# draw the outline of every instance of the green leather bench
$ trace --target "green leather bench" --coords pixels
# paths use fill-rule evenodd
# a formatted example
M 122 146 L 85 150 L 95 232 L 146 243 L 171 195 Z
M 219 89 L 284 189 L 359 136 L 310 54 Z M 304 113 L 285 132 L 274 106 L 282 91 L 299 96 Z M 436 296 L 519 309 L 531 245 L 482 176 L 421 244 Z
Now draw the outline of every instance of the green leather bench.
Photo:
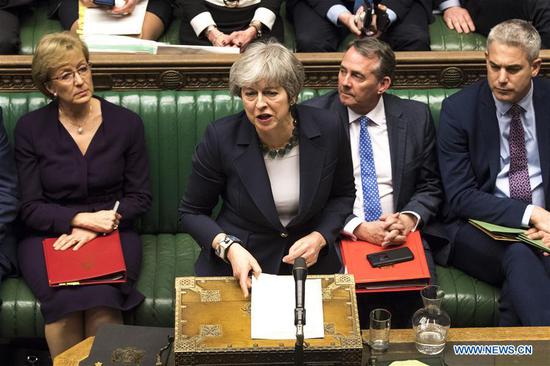
M 485 37 L 478 34 L 460 34 L 447 28 L 440 15 L 435 16 L 435 22 L 430 25 L 431 51 L 460 51 L 485 50 Z M 34 11 L 25 15 L 22 21 L 21 34 L 21 54 L 32 54 L 35 46 L 42 35 L 44 34 L 62 30 L 61 26 L 57 20 L 52 20 L 47 18 L 47 9 L 45 5 L 38 5 Z M 159 41 L 174 44 L 179 44 L 179 36 L 180 18 L 175 18 L 171 25 Z M 285 13 L 285 6 L 283 5 L 281 9 L 281 13 L 285 22 L 285 45 L 290 49 L 295 50 L 294 30 L 291 24 L 286 20 Z M 178 12 L 176 8 L 176 17 Z
M 223 116 L 239 111 L 242 105 L 240 99 L 229 96 L 227 91 L 155 91 L 145 92 L 133 91 L 129 92 L 108 92 L 98 93 L 110 101 L 128 108 L 140 114 L 144 120 L 151 171 L 153 202 L 151 211 L 144 216 L 138 224 L 144 247 L 142 270 L 137 286 L 146 299 L 137 309 L 125 315 L 129 324 L 156 326 L 174 326 L 174 277 L 194 275 L 193 265 L 200 249 L 189 235 L 182 233 L 178 225 L 177 207 L 185 188 L 194 149 L 208 123 Z M 498 290 L 486 284 L 476 280 L 453 268 L 436 267 L 438 279 L 446 294 L 444 306 L 451 316 L 453 327 L 478 326 L 492 326 L 497 324 L 498 309 L 497 304 Z M 43 337 L 43 322 L 37 301 L 21 278 L 12 278 L 4 281 L 0 288 L 0 297 L 3 301 L 0 310 L 0 338 L 27 337 Z M 6 128 L 11 139 L 15 123 L 20 116 L 45 104 L 47 100 L 39 93 L 5 93 L 0 93 L 0 106 L 3 110 Z M 438 120 L 441 103 L 445 96 L 454 91 L 441 89 L 401 90 L 393 92 L 405 98 L 413 98 L 430 104 L 435 121 Z M 302 93 L 302 99 L 308 99 L 324 91 L 309 89 Z

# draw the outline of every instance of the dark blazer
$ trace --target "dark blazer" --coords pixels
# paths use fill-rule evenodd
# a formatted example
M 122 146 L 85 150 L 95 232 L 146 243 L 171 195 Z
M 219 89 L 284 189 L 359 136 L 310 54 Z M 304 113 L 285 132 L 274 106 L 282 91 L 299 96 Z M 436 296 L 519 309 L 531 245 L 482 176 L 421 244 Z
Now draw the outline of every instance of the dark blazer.
M 452 218 L 456 219 L 449 224 L 449 232 L 454 235 L 463 221 L 469 218 L 477 219 L 507 226 L 519 227 L 527 204 L 517 200 L 497 197 L 493 195 L 497 175 L 500 169 L 500 158 L 499 129 L 494 98 L 486 80 L 468 87 L 444 100 L 441 111 L 438 138 L 439 160 L 444 188 Z M 537 140 L 540 158 L 544 193 L 547 203 L 550 196 L 550 126 L 548 122 L 550 107 L 548 100 L 550 93 L 550 81 L 536 77 L 533 81 L 533 103 L 535 112 Z
M 347 216 L 351 213 L 355 195 L 349 144 L 342 124 L 334 122 L 337 116 L 311 107 L 298 106 L 296 110 L 299 129 L 300 173 L 300 194 L 298 215 L 285 227 L 281 225 L 275 206 L 268 176 L 256 131 L 244 112 L 221 119 L 208 126 L 202 141 L 198 146 L 192 161 L 193 167 L 179 210 L 183 229 L 191 235 L 203 247 L 194 269 L 198 275 L 232 275 L 231 267 L 216 256 L 211 248 L 212 239 L 219 233 L 223 232 L 237 236 L 256 259 L 264 272 L 275 274 L 290 273 L 291 267 L 281 261 L 295 241 L 313 231 L 319 231 L 324 237 L 328 244 L 321 252 L 317 263 L 310 268 L 310 273 L 337 273 L 341 267 L 334 244 Z M 224 200 L 220 212 L 214 220 L 210 216 L 220 196 Z
M 2 111 L 0 107 L 0 280 L 3 273 L 1 273 L 3 264 L 8 269 L 14 270 L 17 262 L 16 257 L 15 244 L 10 229 L 10 225 L 16 218 L 18 201 L 17 196 L 17 174 L 12 151 L 9 145 L 8 139 L 3 122 Z
M 418 213 L 422 219 L 421 226 L 423 233 L 446 241 L 446 239 L 438 220 L 434 220 L 439 210 L 443 197 L 437 162 L 435 142 L 435 128 L 429 108 L 426 104 L 410 100 L 405 100 L 389 94 L 383 94 L 392 166 L 392 174 L 394 201 L 394 208 L 395 212 L 409 210 Z M 347 129 L 349 118 L 347 108 L 340 101 L 337 90 L 322 96 L 305 102 L 305 104 L 337 112 Z
M 180 2 L 184 13 L 188 19 L 193 19 L 197 15 L 203 12 L 209 12 L 208 7 L 204 4 L 208 1 L 204 0 L 195 0 L 189 1 L 190 0 L 185 0 Z M 270 10 L 276 14 L 279 14 L 279 10 L 281 2 L 281 0 L 261 0 L 259 6 L 266 8 Z M 228 12 L 232 10 L 228 8 Z

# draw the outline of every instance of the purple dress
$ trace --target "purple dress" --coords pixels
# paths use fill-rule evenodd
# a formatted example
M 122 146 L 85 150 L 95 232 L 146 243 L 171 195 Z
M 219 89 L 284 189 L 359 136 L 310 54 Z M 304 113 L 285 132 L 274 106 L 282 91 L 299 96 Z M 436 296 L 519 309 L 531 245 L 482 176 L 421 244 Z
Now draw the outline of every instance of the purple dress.
M 134 286 L 140 272 L 142 249 L 140 237 L 133 229 L 133 220 L 148 210 L 151 203 L 148 162 L 144 136 L 144 128 L 141 118 L 133 112 L 100 99 L 103 120 L 84 155 L 58 118 L 58 105 L 55 101 L 42 108 L 24 115 L 18 122 L 15 129 L 15 152 L 21 195 L 20 216 L 25 225 L 25 236 L 18 246 L 18 258 L 22 275 L 41 305 L 41 310 L 46 323 L 57 321 L 70 313 L 100 306 L 123 310 L 128 310 L 138 305 L 145 298 Z M 123 216 L 119 228 L 127 270 L 128 281 L 124 284 L 110 285 L 97 285 L 51 288 L 48 284 L 42 245 L 43 237 L 55 237 L 71 231 L 70 221 L 78 212 L 92 212 L 112 208 L 117 200 L 121 201 L 118 212 Z

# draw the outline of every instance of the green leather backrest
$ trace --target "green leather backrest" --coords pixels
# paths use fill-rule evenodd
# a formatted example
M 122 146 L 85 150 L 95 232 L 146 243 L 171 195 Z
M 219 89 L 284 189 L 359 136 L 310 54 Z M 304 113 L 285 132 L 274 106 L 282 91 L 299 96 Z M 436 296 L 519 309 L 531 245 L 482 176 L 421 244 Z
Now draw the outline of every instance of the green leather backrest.
M 464 34 L 460 34 L 453 30 L 449 30 L 443 21 L 440 15 L 435 16 L 435 22 L 430 25 L 431 49 L 434 51 L 459 51 L 484 50 L 486 39 L 485 37 L 476 33 Z M 57 19 L 47 19 L 47 2 L 42 2 L 31 11 L 25 13 L 22 19 L 21 34 L 21 54 L 32 54 L 35 46 L 42 35 L 63 30 Z M 179 31 L 181 19 L 179 13 L 181 9 L 175 9 L 175 18 L 171 25 L 159 41 L 174 44 L 179 44 Z M 281 16 L 283 19 L 285 31 L 284 34 L 285 39 L 284 42 L 289 49 L 294 50 L 295 48 L 294 27 L 286 20 L 286 7 L 284 2 L 281 7 Z M 353 37 L 349 37 L 341 43 L 341 50 L 350 41 Z
M 145 126 L 147 147 L 149 155 L 153 198 L 152 208 L 139 222 L 139 231 L 143 234 L 172 233 L 182 232 L 178 224 L 177 207 L 184 191 L 191 167 L 191 158 L 197 143 L 200 139 L 208 123 L 224 116 L 238 112 L 243 108 L 240 98 L 231 97 L 227 91 L 130 91 L 126 92 L 103 92 L 98 94 L 110 101 L 134 111 L 142 117 Z M 14 127 L 18 118 L 29 111 L 39 108 L 47 103 L 47 99 L 39 93 L 0 93 L 0 106 L 3 110 L 5 125 L 11 141 Z M 402 97 L 418 100 L 429 104 L 437 125 L 442 100 L 456 90 L 434 89 L 424 90 L 395 90 L 391 92 Z M 301 94 L 301 100 L 309 99 L 330 90 L 306 89 Z

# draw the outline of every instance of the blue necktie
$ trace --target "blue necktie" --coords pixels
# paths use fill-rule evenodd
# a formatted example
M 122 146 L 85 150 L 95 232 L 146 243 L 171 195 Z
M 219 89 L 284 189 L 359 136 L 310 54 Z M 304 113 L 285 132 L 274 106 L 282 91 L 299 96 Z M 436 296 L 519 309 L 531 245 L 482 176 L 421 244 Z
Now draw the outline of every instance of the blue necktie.
M 379 219 L 382 213 L 377 182 L 377 178 L 371 142 L 368 130 L 367 128 L 369 120 L 366 116 L 361 116 L 359 119 L 360 125 L 359 148 L 361 171 L 361 176 L 363 196 L 364 215 L 366 221 L 374 221 Z

